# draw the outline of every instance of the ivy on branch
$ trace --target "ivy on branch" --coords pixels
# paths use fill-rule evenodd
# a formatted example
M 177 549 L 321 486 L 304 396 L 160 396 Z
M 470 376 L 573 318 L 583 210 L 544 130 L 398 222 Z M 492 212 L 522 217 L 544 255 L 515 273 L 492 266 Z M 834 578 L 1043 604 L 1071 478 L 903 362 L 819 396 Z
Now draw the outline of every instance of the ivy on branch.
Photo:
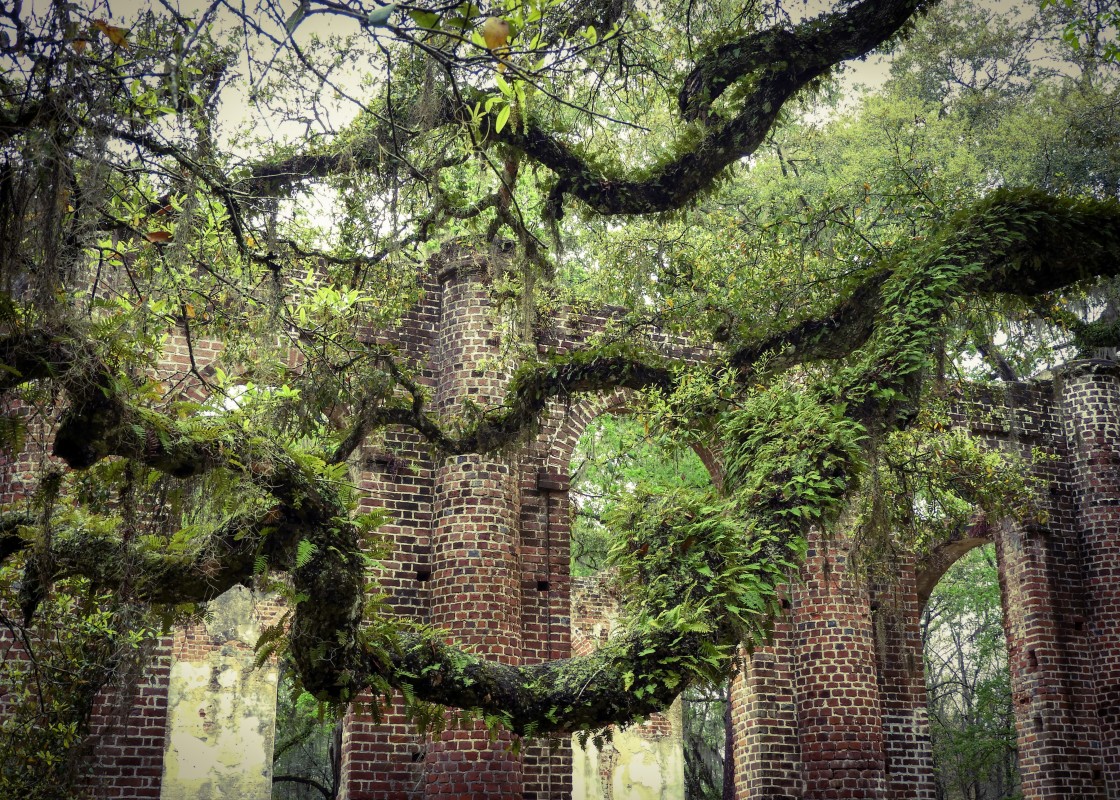
M 870 267 L 864 283 L 821 320 L 792 326 L 786 333 L 739 345 L 730 357 L 747 381 L 737 409 L 721 414 L 717 428 L 728 463 L 723 496 L 639 497 L 621 519 L 617 562 L 635 603 L 623 634 L 593 655 L 522 668 L 497 665 L 440 642 L 437 634 L 361 629 L 365 592 L 361 530 L 328 462 L 244 433 L 233 418 L 185 422 L 133 404 L 120 370 L 76 329 L 16 331 L 0 339 L 0 358 L 7 366 L 0 389 L 35 381 L 56 381 L 68 397 L 54 453 L 79 471 L 109 457 L 127 458 L 170 476 L 231 474 L 273 501 L 263 511 L 229 520 L 200 537 L 190 553 L 148 553 L 100 520 L 74 517 L 54 519 L 50 538 L 24 517 L 0 522 L 0 554 L 7 558 L 34 545 L 43 550 L 27 563 L 41 588 L 58 577 L 82 574 L 108 590 L 130 585 L 142 597 L 166 603 L 210 599 L 236 583 L 250 582 L 260 556 L 291 576 L 297 596 L 288 633 L 289 651 L 307 689 L 324 699 L 349 700 L 365 687 L 399 688 L 418 699 L 486 711 L 521 733 L 561 732 L 631 720 L 665 705 L 686 685 L 725 673 L 739 642 L 764 637 L 778 587 L 798 562 L 808 525 L 829 525 L 863 473 L 863 437 L 906 424 L 905 408 L 929 365 L 930 346 L 954 305 L 979 292 L 1037 296 L 1120 271 L 1120 206 L 1114 201 L 1058 199 L 1030 191 L 999 191 L 957 216 L 906 257 Z M 635 349 L 574 354 L 516 374 L 504 406 L 453 435 L 426 413 L 418 389 L 407 406 L 359 409 L 346 448 L 381 424 L 411 424 L 445 454 L 494 449 L 525 433 L 552 399 L 621 387 L 673 389 L 676 375 L 668 365 Z M 833 377 L 806 386 L 782 385 L 774 370 L 810 359 L 847 357 Z M 757 382 L 765 363 L 769 386 Z M 127 576 L 115 566 L 130 563 Z

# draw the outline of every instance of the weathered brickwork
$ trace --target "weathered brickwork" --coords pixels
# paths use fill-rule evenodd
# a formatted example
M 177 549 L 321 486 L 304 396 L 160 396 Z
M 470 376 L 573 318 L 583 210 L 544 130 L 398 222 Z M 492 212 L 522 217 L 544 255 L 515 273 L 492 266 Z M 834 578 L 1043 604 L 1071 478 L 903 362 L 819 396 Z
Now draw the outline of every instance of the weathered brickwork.
M 1067 520 L 1073 524 L 1065 539 L 1080 546 L 1078 551 L 1071 550 L 1070 557 L 1080 556 L 1083 607 L 1071 606 L 1066 618 L 1059 621 L 1058 640 L 1076 654 L 1061 666 L 1080 669 L 1084 684 L 1090 684 L 1095 702 L 1074 710 L 1089 715 L 1095 710 L 1100 728 L 1100 752 L 1095 754 L 1090 736 L 1083 737 L 1087 757 L 1074 761 L 1087 767 L 1092 788 L 1101 796 L 1115 797 L 1120 794 L 1120 369 L 1112 362 L 1084 362 L 1062 373 L 1056 392 L 1066 436 L 1074 513 Z
M 1092 601 L 1085 578 L 1086 567 L 1094 562 L 1096 543 L 1083 527 L 1082 506 L 1095 507 L 1105 499 L 1088 480 L 1078 487 L 1078 460 L 1072 435 L 1078 428 L 1116 425 L 1116 406 L 1083 404 L 1085 397 L 1108 395 L 1108 383 L 1116 381 L 1115 365 L 1078 362 L 1063 369 L 1053 381 L 1011 385 L 1003 393 L 963 399 L 959 407 L 963 423 L 994 446 L 1019 456 L 1045 487 L 1040 519 L 1023 524 L 1002 520 L 990 527 L 996 545 L 1024 796 L 1028 798 L 1115 798 L 1120 786 L 1106 783 L 1093 653 L 1103 647 L 1116 658 L 1116 646 L 1096 637 L 1087 622 Z
M 885 795 L 885 772 L 881 704 L 875 676 L 875 648 L 867 593 L 855 584 L 849 572 L 847 547 L 840 537 L 827 542 L 814 537 L 810 542 L 801 585 L 794 587 L 791 615 L 796 642 L 794 680 L 797 691 L 798 725 L 806 797 L 864 798 Z
M 788 588 L 784 615 L 775 625 L 771 642 L 744 655 L 743 668 L 732 684 L 736 798 L 852 798 L 933 799 L 931 756 L 925 718 L 925 695 L 918 621 L 920 612 L 911 578 L 901 569 L 902 579 L 880 590 L 850 572 L 847 540 L 839 535 L 826 539 L 814 533 L 799 582 Z
M 883 586 L 851 575 L 844 539 L 814 540 L 800 581 L 791 587 L 770 642 L 745 655 L 732 687 L 733 760 L 737 798 L 876 798 L 930 800 L 934 797 L 918 620 L 929 590 L 951 562 L 977 543 L 996 542 L 1025 794 L 1028 799 L 1120 797 L 1120 407 L 1120 370 L 1111 362 L 1081 362 L 1063 370 L 1054 380 L 1014 385 L 996 394 L 959 393 L 952 398 L 955 420 L 997 447 L 1019 455 L 1045 484 L 1044 515 L 1026 525 L 994 520 L 980 524 L 920 562 L 895 564 L 896 579 Z M 607 630 L 593 621 L 606 612 L 586 597 L 572 606 L 573 581 L 569 576 L 569 462 L 577 439 L 597 414 L 625 407 L 625 392 L 553 406 L 533 438 L 502 454 L 435 459 L 414 432 L 393 428 L 361 449 L 352 468 L 367 508 L 383 508 L 391 517 L 383 530 L 394 546 L 373 579 L 399 614 L 447 628 L 452 639 L 505 664 L 528 664 L 585 652 Z M 376 723 L 356 707 L 343 734 L 343 796 L 350 800 L 416 800 L 441 797 L 558 800 L 572 795 L 572 751 L 567 741 L 529 741 L 518 750 L 477 727 L 453 727 L 436 738 L 416 735 L 397 702 Z M 465 399 L 482 408 L 498 403 L 508 380 L 493 367 L 522 333 L 491 308 L 486 263 L 468 254 L 447 252 L 439 260 L 420 301 L 398 330 L 370 336 L 394 344 L 411 365 L 445 423 L 454 423 Z M 104 738 L 97 797 L 157 797 L 171 645 L 168 641 L 137 706 L 140 723 Z M 609 327 L 616 314 L 562 314 L 535 331 L 538 353 L 564 353 Z M 176 342 L 171 352 L 165 382 L 172 384 L 216 357 L 218 344 Z M 7 464 L 2 497 L 10 502 L 29 488 L 30 462 Z M 705 354 L 664 337 L 651 339 L 672 357 L 701 360 Z M 718 482 L 718 459 L 702 454 Z
M 159 800 L 163 773 L 167 719 L 167 701 L 172 647 L 169 635 L 157 641 L 145 678 L 137 686 L 108 692 L 97 705 L 91 718 L 91 732 L 96 744 L 92 757 L 93 771 L 89 781 L 89 797 L 110 800 Z
M 771 642 L 743 655 L 743 667 L 731 683 L 732 722 L 734 747 L 733 754 L 736 798 L 773 798 L 777 800 L 791 800 L 802 797 L 804 785 L 801 773 L 801 744 L 798 732 L 798 709 L 793 656 L 796 640 L 788 612 L 791 604 L 787 599 L 783 604 L 788 613 L 775 624 Z
M 919 621 L 925 600 L 918 597 L 914 564 L 897 564 L 889 586 L 872 584 L 869 588 L 870 609 L 877 663 L 876 675 L 881 707 L 884 750 L 884 770 L 887 783 L 887 797 L 897 800 L 931 800 L 935 797 L 932 756 L 928 733 L 927 700 Z

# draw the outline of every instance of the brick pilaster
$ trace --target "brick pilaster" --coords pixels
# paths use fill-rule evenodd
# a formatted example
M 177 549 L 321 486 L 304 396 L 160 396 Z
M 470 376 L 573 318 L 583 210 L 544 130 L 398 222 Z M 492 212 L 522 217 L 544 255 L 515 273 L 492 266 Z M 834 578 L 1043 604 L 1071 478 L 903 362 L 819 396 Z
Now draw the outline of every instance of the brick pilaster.
M 436 469 L 432 546 L 431 623 L 453 633 L 455 641 L 494 661 L 518 664 L 521 656 L 521 613 L 517 523 L 518 517 L 517 467 L 507 455 L 473 454 L 446 458 Z M 459 412 L 464 398 L 483 408 L 500 403 L 507 380 L 486 361 L 498 355 L 498 337 L 491 320 L 485 261 L 478 256 L 449 253 L 443 255 L 440 273 L 443 303 L 436 353 L 439 377 L 435 401 L 447 423 Z M 481 724 L 445 731 L 427 752 L 425 795 L 431 797 L 453 797 L 459 800 L 514 800 L 522 795 L 521 763 L 504 735 L 493 742 Z
M 731 711 L 734 747 L 735 797 L 739 800 L 799 800 L 803 795 L 800 742 L 798 736 L 793 664 L 794 634 L 788 615 L 775 623 L 772 642 L 757 648 L 745 658 L 743 671 L 731 683 Z
M 881 708 L 876 676 L 875 648 L 869 603 L 866 591 L 855 585 L 847 564 L 847 545 L 839 533 L 826 543 L 818 533 L 812 533 L 802 583 L 794 589 L 793 622 L 796 637 L 795 680 L 806 800 L 853 798 L 864 800 L 887 797 Z
M 888 585 L 878 587 L 871 595 L 871 608 L 878 663 L 878 673 L 884 744 L 884 757 L 889 799 L 894 800 L 933 800 L 936 796 L 928 718 L 928 702 L 922 657 L 923 647 L 920 628 L 921 604 L 917 595 L 913 560 L 896 564 L 897 572 Z
M 1089 641 L 1091 679 L 1094 689 L 1101 744 L 1100 756 L 1090 767 L 1094 785 L 1108 797 L 1120 797 L 1120 365 L 1110 361 L 1087 361 L 1069 365 L 1061 377 L 1059 399 L 1063 413 L 1077 526 L 1080 534 L 1082 579 L 1084 588 L 1086 617 L 1084 625 Z

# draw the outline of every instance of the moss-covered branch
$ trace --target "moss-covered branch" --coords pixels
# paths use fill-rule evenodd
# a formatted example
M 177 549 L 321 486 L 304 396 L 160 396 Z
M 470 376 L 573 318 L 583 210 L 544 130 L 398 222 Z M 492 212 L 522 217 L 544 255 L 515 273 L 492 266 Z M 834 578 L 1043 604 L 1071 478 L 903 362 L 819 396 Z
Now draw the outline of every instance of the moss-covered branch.
M 433 635 L 373 638 L 360 631 L 364 591 L 360 533 L 332 482 L 306 457 L 251 438 L 221 418 L 195 427 L 130 404 L 111 368 L 73 334 L 8 336 L 0 345 L 24 379 L 57 380 L 71 399 L 56 452 L 80 469 L 108 456 L 123 456 L 172 475 L 225 471 L 251 483 L 275 500 L 266 514 L 229 523 L 199 538 L 189 554 L 146 552 L 108 527 L 60 525 L 33 560 L 46 579 L 83 574 L 106 588 L 125 587 L 159 603 L 203 599 L 251 578 L 257 556 L 290 573 L 297 597 L 289 633 L 290 652 L 307 688 L 323 698 L 348 700 L 366 685 L 399 686 L 421 699 L 493 712 L 519 732 L 565 731 L 631 719 L 662 707 L 689 682 L 710 679 L 727 667 L 737 641 L 762 637 L 778 584 L 795 565 L 806 526 L 829 523 L 860 477 L 862 436 L 901 424 L 903 410 L 930 365 L 931 342 L 939 335 L 953 306 L 979 291 L 1026 295 L 1055 291 L 1089 278 L 1120 272 L 1120 206 L 1114 202 L 1062 200 L 1036 193 L 1003 191 L 960 214 L 909 256 L 883 265 L 816 327 L 805 324 L 739 350 L 739 366 L 775 356 L 789 360 L 847 356 L 835 375 L 812 386 L 750 386 L 720 426 L 727 471 L 724 497 L 640 497 L 618 524 L 622 541 L 619 570 L 636 599 L 625 633 L 592 656 L 521 668 L 492 664 L 442 643 Z M 363 425 L 408 421 L 449 453 L 496 447 L 527 430 L 552 398 L 624 386 L 673 388 L 673 372 L 636 351 L 586 353 L 523 369 L 512 382 L 506 404 L 455 437 L 435 424 L 418 401 L 393 411 L 369 409 Z M 0 526 L 0 545 L 10 556 L 37 534 L 25 521 Z
M 727 360 L 745 384 L 758 377 L 760 365 L 769 376 L 799 364 L 849 358 L 872 342 L 917 341 L 913 336 L 924 331 L 920 345 L 895 351 L 896 362 L 905 352 L 914 357 L 910 372 L 925 365 L 932 346 L 930 335 L 939 328 L 952 305 L 975 293 L 1034 296 L 1064 289 L 1091 278 L 1120 273 L 1120 207 L 1114 201 L 1070 200 L 1031 190 L 1001 190 L 956 215 L 930 237 L 926 245 L 903 257 L 895 256 L 868 267 L 866 277 L 828 312 L 762 338 L 733 344 Z M 370 431 L 390 425 L 411 426 L 443 454 L 493 451 L 527 434 L 551 400 L 620 388 L 673 390 L 677 377 L 661 358 L 631 348 L 623 352 L 577 352 L 543 364 L 526 364 L 516 375 L 501 407 L 478 417 L 459 433 L 446 429 L 424 405 L 421 392 L 402 378 L 411 395 L 408 404 L 374 405 L 360 409 L 335 459 L 346 458 Z M 897 304 L 899 297 L 912 301 L 906 310 Z
M 1083 281 L 1120 274 L 1120 206 L 1114 201 L 1077 200 L 1055 197 L 1033 190 L 999 190 L 952 217 L 917 250 L 868 267 L 868 276 L 829 312 L 759 340 L 736 345 L 730 358 L 731 365 L 749 378 L 760 362 L 771 372 L 818 360 L 848 358 L 876 338 L 881 342 L 914 340 L 915 333 L 937 330 L 954 303 L 976 294 L 1034 297 L 1065 289 Z M 929 355 L 930 338 L 922 335 L 919 349 Z
M 557 176 L 548 201 L 549 217 L 561 218 L 565 197 L 577 197 L 596 213 L 608 215 L 656 213 L 680 208 L 712 184 L 728 166 L 756 151 L 775 123 L 785 102 L 845 60 L 860 58 L 898 34 L 912 17 L 934 4 L 935 0 L 863 0 L 789 28 L 778 26 L 729 41 L 700 56 L 677 93 L 681 115 L 688 121 L 704 120 L 704 133 L 692 148 L 653 172 L 607 172 L 551 131 L 528 120 L 525 125 L 484 126 L 482 140 L 513 146 Z M 471 125 L 476 97 L 465 86 L 454 91 L 447 85 L 435 103 L 426 93 L 404 98 L 375 122 L 372 113 L 363 118 L 362 126 L 344 140 L 313 152 L 291 154 L 254 166 L 246 191 L 268 195 L 286 192 L 302 181 L 340 174 L 379 174 L 388 169 L 413 169 L 403 150 L 415 139 L 445 125 Z M 618 20 L 628 4 L 613 2 L 553 10 L 555 30 L 572 32 L 593 18 L 597 27 Z M 713 110 L 713 104 L 730 86 L 747 79 L 754 83 L 722 117 Z M 423 125 L 404 125 L 411 105 L 423 106 Z M 411 77 L 418 84 L 432 79 L 418 72 Z M 450 75 L 454 65 L 448 55 L 445 67 Z
M 441 425 L 435 414 L 427 410 L 420 391 L 397 370 L 395 380 L 409 391 L 410 397 L 404 403 L 384 405 L 371 400 L 359 407 L 351 426 L 332 459 L 337 462 L 346 459 L 371 431 L 392 425 L 403 425 L 415 429 L 439 452 L 448 455 L 494 451 L 523 437 L 532 430 L 550 402 L 583 394 L 606 392 L 619 388 L 639 390 L 657 388 L 670 390 L 676 379 L 662 358 L 629 347 L 623 355 L 615 349 L 599 352 L 580 352 L 542 364 L 532 364 L 522 367 L 513 378 L 501 407 L 480 415 L 457 433 Z
M 1059 290 L 1091 277 L 1115 275 L 1120 263 L 1120 211 L 1114 201 L 1066 200 L 1031 191 L 999 191 L 951 219 L 925 246 L 901 260 L 896 258 L 868 270 L 868 277 L 826 314 L 765 338 L 736 345 L 729 357 L 730 364 L 748 376 L 760 361 L 772 370 L 823 358 L 840 359 L 855 353 L 873 337 L 886 338 L 885 325 L 901 337 L 903 329 L 936 327 L 951 304 L 971 292 L 1031 296 Z M 59 380 L 72 398 L 56 439 L 55 453 L 74 468 L 84 468 L 111 454 L 135 459 L 177 477 L 198 474 L 228 462 L 230 443 L 215 435 L 206 440 L 177 432 L 177 423 L 129 405 L 116 385 L 112 366 L 101 362 L 93 347 L 73 331 L 34 331 L 0 338 L 0 360 L 10 368 L 3 374 L 0 389 L 35 379 Z M 424 405 L 421 392 L 414 386 L 407 404 L 370 402 L 361 408 L 335 457 L 342 461 L 371 430 L 390 425 L 408 425 L 422 434 L 441 452 L 455 454 L 498 449 L 526 433 L 551 400 L 619 388 L 671 390 L 676 379 L 663 361 L 633 348 L 625 352 L 581 352 L 543 364 L 528 365 L 516 374 L 502 407 L 479 416 L 458 433 L 444 428 Z M 912 279 L 935 281 L 944 290 L 926 298 L 927 307 L 902 313 L 898 308 L 885 312 L 884 285 Z M 940 275 L 930 272 L 932 264 L 966 266 L 968 275 Z
M 119 533 L 119 518 L 69 515 L 52 521 L 50 539 L 44 543 L 38 526 L 24 523 L 19 531 L 8 535 L 19 543 L 11 552 L 30 548 L 38 551 L 39 569 L 47 583 L 69 577 L 86 577 L 96 586 L 119 591 L 127 586 L 130 595 L 141 601 L 172 604 L 206 602 L 237 584 L 249 584 L 254 580 L 256 559 L 261 556 L 273 563 L 291 563 L 296 548 L 283 537 L 262 537 L 263 522 L 259 519 L 238 519 L 209 534 L 198 536 L 187 552 L 163 552 L 148 546 L 135 546 Z
M 588 656 L 552 661 L 524 668 L 490 662 L 442 642 L 437 636 L 406 635 L 392 660 L 391 683 L 428 702 L 480 711 L 498 718 L 513 732 L 529 736 L 599 729 L 608 724 L 626 724 L 667 708 L 681 691 L 696 680 L 694 675 L 683 675 L 678 683 L 655 681 L 635 685 L 636 677 L 662 673 L 666 660 L 702 654 L 713 637 L 699 633 L 683 634 L 675 629 L 618 636 Z M 714 672 L 729 669 L 734 651 L 725 646 L 707 667 Z M 636 695 L 635 689 L 649 686 L 649 690 Z
M 565 196 L 577 197 L 597 213 L 607 215 L 656 213 L 679 208 L 710 186 L 726 167 L 754 152 L 761 145 L 786 102 L 800 90 L 813 83 L 842 61 L 861 57 L 897 34 L 916 13 L 933 4 L 925 0 L 864 0 L 841 10 L 802 23 L 790 30 L 778 27 L 731 41 L 700 58 L 680 90 L 678 101 L 684 118 L 705 120 L 705 134 L 694 148 L 660 167 L 654 174 L 635 177 L 604 172 L 550 132 L 532 125 L 523 130 L 511 125 L 493 137 L 515 147 L 556 174 L 557 180 L 548 198 L 552 216 L 560 217 Z M 750 77 L 753 86 L 724 118 L 712 112 L 712 103 L 733 83 Z

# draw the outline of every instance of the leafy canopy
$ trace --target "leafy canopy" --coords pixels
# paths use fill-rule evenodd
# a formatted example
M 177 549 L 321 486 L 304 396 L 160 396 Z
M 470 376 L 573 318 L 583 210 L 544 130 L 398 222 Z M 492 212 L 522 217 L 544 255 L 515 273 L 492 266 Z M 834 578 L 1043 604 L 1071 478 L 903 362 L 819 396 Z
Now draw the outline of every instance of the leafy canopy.
M 0 431 L 12 455 L 26 451 L 25 494 L 0 519 L 1 586 L 27 623 L 83 591 L 81 620 L 152 631 L 239 583 L 281 591 L 289 616 L 261 640 L 261 657 L 282 653 L 310 696 L 336 703 L 399 689 L 411 703 L 459 706 L 526 736 L 624 723 L 663 707 L 690 684 L 721 682 L 742 642 L 761 642 L 810 531 L 846 520 L 895 548 L 890 521 L 914 522 L 915 493 L 950 520 L 979 505 L 1000 514 L 1030 487 L 995 477 L 1004 466 L 923 412 L 932 390 L 948 377 L 1022 376 L 1079 348 L 1115 344 L 1115 315 L 1090 323 L 1085 313 L 1107 308 L 1120 254 L 1115 122 L 1116 66 L 1107 47 L 1067 46 L 1038 62 L 1025 44 L 1043 30 L 1083 31 L 1109 42 L 1109 15 L 1072 17 L 1059 7 L 1023 22 L 967 3 L 941 8 L 925 0 L 858 0 L 816 12 L 767 3 L 542 0 L 421 5 L 312 0 L 242 8 L 218 1 L 195 12 L 60 3 L 0 8 L 0 242 L 0 388 L 8 402 Z M 617 503 L 610 534 L 631 612 L 621 634 L 589 657 L 520 668 L 490 662 L 393 616 L 376 587 L 380 513 L 361 513 L 348 462 L 363 444 L 402 426 L 423 438 L 437 457 L 518 447 L 545 413 L 573 396 L 631 389 L 656 435 L 705 444 L 723 459 L 723 484 L 631 493 Z M 496 312 L 511 325 L 501 358 L 514 376 L 500 406 L 436 413 L 411 364 L 381 338 L 423 292 L 419 277 L 431 253 L 447 245 L 487 253 Z M 605 303 L 621 304 L 618 324 L 573 353 L 539 356 L 533 338 L 549 319 Z M 884 87 L 856 96 L 835 80 L 841 65 L 909 38 Z M 650 326 L 684 333 L 711 353 L 704 367 L 688 367 L 660 355 L 643 334 Z M 491 14 L 509 22 L 509 40 L 490 49 L 480 30 Z M 41 747 L 66 753 L 69 733 Z M 173 351 L 189 366 L 168 369 Z

